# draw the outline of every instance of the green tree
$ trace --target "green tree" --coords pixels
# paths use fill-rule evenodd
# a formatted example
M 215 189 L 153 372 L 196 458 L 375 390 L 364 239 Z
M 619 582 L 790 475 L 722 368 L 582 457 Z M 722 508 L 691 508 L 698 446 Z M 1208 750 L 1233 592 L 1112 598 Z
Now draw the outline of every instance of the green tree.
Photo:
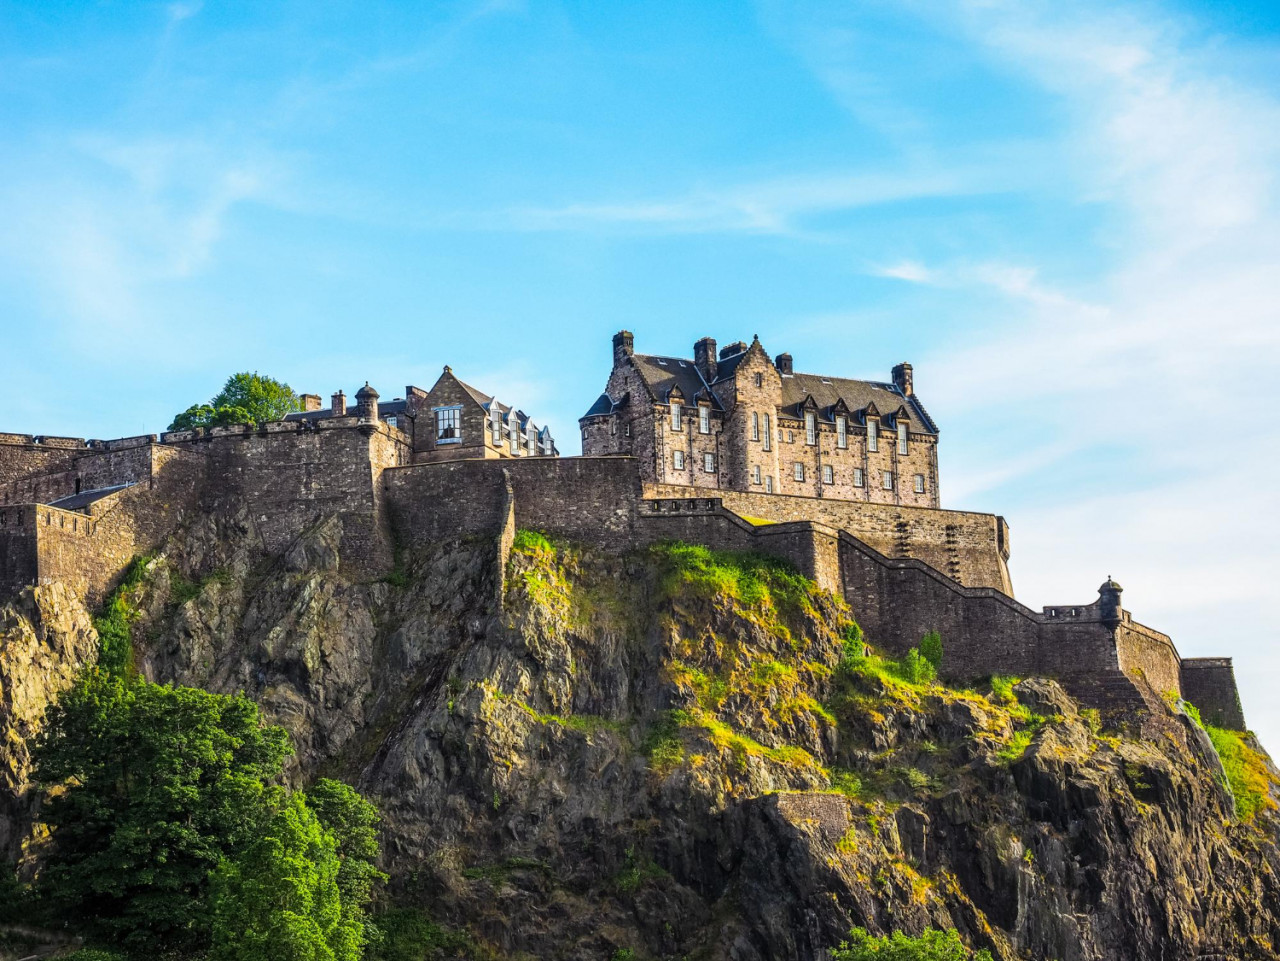
M 243 696 L 230 697 L 193 689 L 126 680 L 90 670 L 50 708 L 34 749 L 36 782 L 50 793 L 43 815 L 52 832 L 53 850 L 39 881 L 40 891 L 58 913 L 83 925 L 90 935 L 144 956 L 196 948 L 208 943 L 207 890 L 210 871 L 256 836 L 267 810 L 280 802 L 281 790 L 267 785 L 278 776 L 290 748 L 284 729 L 261 725 L 257 707 Z
M 850 933 L 850 939 L 831 952 L 831 961 L 993 961 L 987 950 L 972 951 L 964 945 L 955 931 L 930 930 L 918 937 L 911 937 L 896 930 L 891 936 L 872 936 L 862 928 L 854 928 Z
M 932 681 L 936 676 L 936 671 L 932 663 L 923 656 L 917 648 L 910 649 L 900 663 L 900 670 L 902 678 L 912 684 L 923 684 Z
M 340 864 L 337 877 L 344 922 L 359 933 L 361 947 L 369 938 L 366 908 L 370 901 L 374 885 L 388 879 L 376 866 L 379 850 L 377 827 L 380 817 L 375 807 L 351 787 L 341 782 L 322 778 L 307 791 L 306 800 L 324 829 L 333 836 Z
M 287 413 L 301 409 L 300 400 L 288 385 L 257 373 L 242 372 L 232 375 L 226 382 L 222 390 L 207 403 L 194 405 L 176 416 L 170 426 L 169 430 L 187 430 L 195 428 L 247 423 L 261 423 L 283 419 Z
M 943 647 L 941 635 L 936 631 L 929 631 L 923 637 L 919 645 L 920 654 L 931 664 L 936 672 L 941 670 L 943 655 Z
M 358 961 L 362 953 L 361 925 L 344 912 L 338 880 L 341 866 L 333 834 L 325 830 L 301 794 L 292 796 L 272 819 L 262 834 L 237 859 L 225 862 L 213 875 L 213 923 L 211 961 Z

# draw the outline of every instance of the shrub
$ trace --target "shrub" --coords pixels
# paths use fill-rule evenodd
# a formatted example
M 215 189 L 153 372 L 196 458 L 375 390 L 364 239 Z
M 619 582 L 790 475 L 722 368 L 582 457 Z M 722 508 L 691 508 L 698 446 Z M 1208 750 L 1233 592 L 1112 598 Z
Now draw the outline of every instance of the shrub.
M 936 669 L 932 663 L 924 657 L 918 649 L 912 648 L 899 664 L 899 673 L 902 679 L 908 683 L 917 685 L 929 683 L 936 678 Z
M 935 672 L 940 671 L 943 658 L 943 647 L 941 635 L 936 631 L 930 631 L 923 636 L 919 645 L 920 654 L 933 666 Z
M 995 675 L 991 679 L 992 694 L 997 703 L 1008 704 L 1015 703 L 1017 699 L 1012 689 L 1019 679 L 1014 677 Z
M 718 551 L 677 541 L 655 545 L 651 550 L 664 566 L 663 590 L 669 596 L 675 596 L 684 585 L 703 595 L 733 597 L 748 606 L 800 607 L 806 605 L 809 594 L 815 589 L 813 582 L 803 576 L 791 565 L 782 559 L 752 552 Z
M 1265 758 L 1250 746 L 1244 736 L 1236 732 L 1208 725 L 1206 730 L 1222 762 L 1225 773 L 1235 799 L 1235 814 L 1240 821 L 1251 821 L 1264 808 L 1276 806 L 1270 795 L 1272 780 Z
M 132 603 L 135 590 L 146 579 L 148 566 L 152 560 L 151 556 L 141 556 L 133 560 L 119 584 L 104 603 L 102 609 L 92 620 L 99 637 L 99 664 L 103 670 L 111 674 L 122 675 L 129 673 L 133 662 L 132 637 L 132 624 L 139 614 Z
M 442 952 L 448 952 L 449 957 L 471 957 L 470 942 L 465 935 L 449 931 L 432 920 L 423 911 L 413 908 L 393 908 L 373 918 L 380 935 L 368 954 L 370 961 L 422 961 L 426 958 L 435 958 L 443 956 Z
M 930 930 L 917 937 L 912 937 L 897 931 L 888 936 L 872 936 L 862 928 L 853 928 L 847 941 L 831 952 L 831 961 L 993 961 L 987 950 L 973 951 L 965 946 L 955 931 Z

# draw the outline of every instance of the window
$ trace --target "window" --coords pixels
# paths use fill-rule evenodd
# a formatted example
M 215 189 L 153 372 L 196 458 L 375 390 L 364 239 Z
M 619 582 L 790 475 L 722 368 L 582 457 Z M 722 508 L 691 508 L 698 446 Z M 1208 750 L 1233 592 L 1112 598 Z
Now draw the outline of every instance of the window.
M 631 437 L 631 424 L 627 423 L 624 427 L 624 437 Z
M 673 469 L 682 471 L 685 470 L 685 455 L 684 451 L 677 450 L 673 452 Z
M 754 385 L 758 388 L 762 387 L 763 383 L 763 377 L 761 373 L 756 373 L 754 376 Z
M 520 450 L 520 436 L 517 428 L 513 425 L 510 430 L 510 451 L 512 455 L 518 455 Z
M 715 455 L 711 453 L 704 453 L 703 458 L 704 467 L 703 468 L 705 473 L 715 473 L 716 469 L 715 460 Z
M 751 437 L 752 441 L 760 441 L 760 421 L 758 412 L 753 412 L 752 415 Z
M 894 490 L 894 476 L 892 471 L 882 471 L 882 485 L 884 490 Z
M 857 488 L 865 487 L 864 472 L 862 468 L 854 468 L 853 473 L 853 485 Z
M 502 439 L 500 413 L 495 406 L 491 411 L 491 428 L 492 442 L 494 446 L 500 447 L 502 443 Z
M 878 422 L 869 417 L 867 419 L 867 449 L 870 453 L 878 451 Z
M 617 421 L 616 417 L 610 417 L 610 432 L 611 436 L 616 435 Z
M 831 485 L 834 483 L 833 470 L 832 466 L 828 465 L 823 465 L 822 470 L 823 483 L 826 485 Z
M 710 433 L 711 420 L 710 413 L 710 409 L 708 405 L 699 405 L 699 433 L 706 434 Z
M 764 479 L 765 481 L 765 489 L 766 493 L 773 493 L 774 490 L 773 475 L 766 475 Z
M 925 476 L 922 474 L 914 474 L 914 491 L 921 494 L 925 492 Z
M 762 471 L 760 465 L 755 465 L 752 470 L 752 483 L 759 486 L 762 482 Z
M 815 445 L 817 441 L 816 413 L 812 411 L 806 411 L 805 417 L 806 444 Z
M 398 420 L 396 416 L 392 415 L 384 419 L 388 425 L 392 427 L 398 427 Z
M 789 445 L 794 443 L 794 432 L 790 430 L 786 430 L 786 441 Z
M 897 423 L 897 450 L 899 454 L 904 455 L 908 453 L 908 425 L 904 422 Z
M 802 482 L 805 480 L 805 465 L 801 462 L 796 461 L 793 465 L 793 475 L 795 480 Z
M 838 449 L 846 449 L 848 445 L 847 440 L 848 436 L 847 429 L 848 420 L 846 415 L 841 415 L 836 418 L 837 442 Z
M 670 428 L 674 431 L 680 431 L 683 429 L 682 416 L 682 405 L 677 402 L 670 402 Z
M 771 450 L 771 418 L 769 414 L 764 414 L 763 431 L 764 450 L 768 451 Z
M 461 442 L 460 425 L 460 407 L 451 407 L 435 409 L 437 434 L 437 443 L 457 443 Z

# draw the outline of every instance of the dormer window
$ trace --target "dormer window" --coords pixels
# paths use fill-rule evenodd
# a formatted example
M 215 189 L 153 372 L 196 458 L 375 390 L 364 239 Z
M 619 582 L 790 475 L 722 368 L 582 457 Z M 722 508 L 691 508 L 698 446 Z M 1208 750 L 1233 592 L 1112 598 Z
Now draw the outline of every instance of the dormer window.
M 900 419 L 897 424 L 897 450 L 900 455 L 906 455 L 908 452 L 908 424 Z
M 682 431 L 683 427 L 683 421 L 682 404 L 677 401 L 672 401 L 669 406 L 670 412 L 670 429 L 673 431 Z
M 805 411 L 806 444 L 814 446 L 817 442 L 817 434 L 816 413 L 813 411 Z
M 867 449 L 870 453 L 878 451 L 878 421 L 868 416 L 866 424 L 867 434 Z
M 848 418 L 844 415 L 839 415 L 836 419 L 836 440 L 838 449 L 847 449 L 848 443 Z
M 699 407 L 699 433 L 704 434 L 709 434 L 711 429 L 711 414 L 709 405 L 701 404 Z
M 493 446 L 498 447 L 502 446 L 502 430 L 499 410 L 496 405 L 490 410 L 491 430 L 491 434 Z

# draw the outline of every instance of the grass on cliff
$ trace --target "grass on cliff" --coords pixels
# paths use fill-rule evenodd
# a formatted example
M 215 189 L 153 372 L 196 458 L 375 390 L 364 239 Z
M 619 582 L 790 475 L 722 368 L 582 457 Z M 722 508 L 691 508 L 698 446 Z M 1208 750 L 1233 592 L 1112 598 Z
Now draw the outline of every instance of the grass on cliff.
M 99 636 L 99 666 L 108 673 L 117 676 L 130 673 L 133 665 L 132 623 L 140 616 L 135 604 L 137 589 L 147 580 L 148 566 L 153 559 L 151 555 L 144 555 L 134 559 L 126 571 L 120 583 L 106 600 L 97 615 L 93 617 L 93 624 Z
M 1264 756 L 1251 745 L 1244 734 L 1204 723 L 1199 710 L 1191 702 L 1179 701 L 1181 708 L 1196 725 L 1206 732 L 1222 763 L 1225 775 L 1234 797 L 1236 818 L 1244 822 L 1250 822 L 1263 810 L 1277 808 L 1270 791 L 1276 784 Z
M 659 564 L 663 592 L 670 598 L 689 591 L 705 597 L 730 597 L 749 607 L 771 606 L 781 609 L 803 609 L 811 604 L 810 597 L 818 587 L 783 559 L 753 552 L 713 550 L 703 546 L 671 540 L 650 547 L 650 554 Z

